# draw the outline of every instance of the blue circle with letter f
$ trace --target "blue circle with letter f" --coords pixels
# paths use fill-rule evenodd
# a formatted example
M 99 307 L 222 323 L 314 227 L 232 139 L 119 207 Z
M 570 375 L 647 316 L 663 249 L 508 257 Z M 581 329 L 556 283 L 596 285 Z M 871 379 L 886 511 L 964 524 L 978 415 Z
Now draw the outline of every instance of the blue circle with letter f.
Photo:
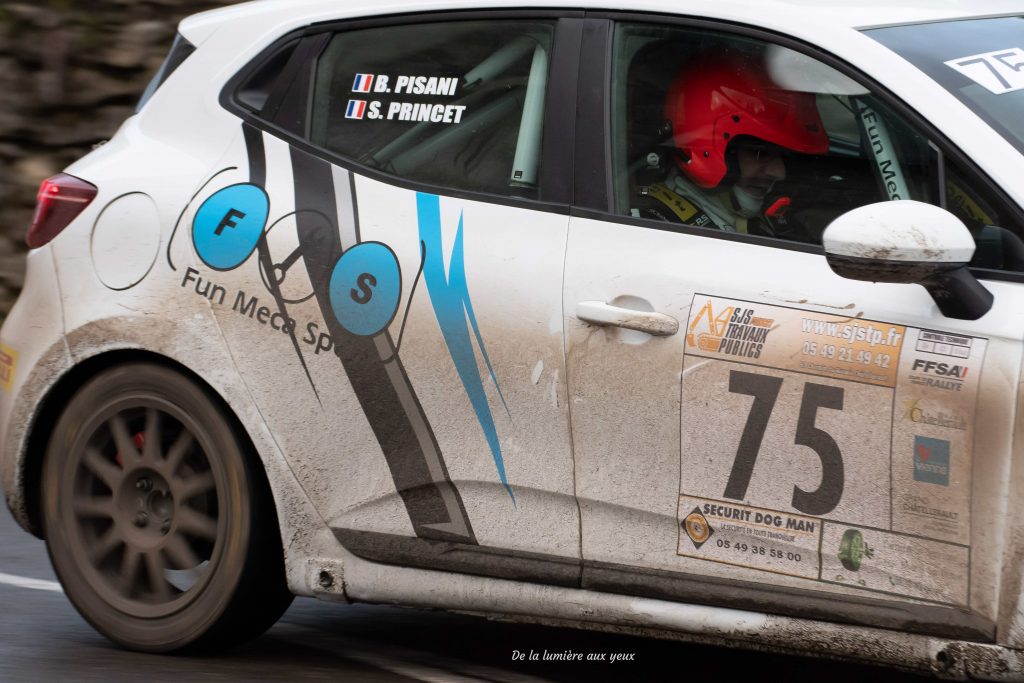
M 230 186 L 220 190 L 205 200 L 198 210 L 193 221 L 193 242 L 200 259 L 208 266 L 217 270 L 230 270 L 236 268 L 246 261 L 256 247 L 265 227 L 269 213 L 269 198 L 263 188 L 249 183 L 243 183 Z

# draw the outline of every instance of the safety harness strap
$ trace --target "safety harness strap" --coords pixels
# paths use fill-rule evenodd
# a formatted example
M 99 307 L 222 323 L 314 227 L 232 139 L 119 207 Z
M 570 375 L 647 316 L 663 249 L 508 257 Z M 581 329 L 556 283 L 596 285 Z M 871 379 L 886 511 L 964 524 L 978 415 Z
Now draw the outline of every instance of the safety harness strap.
M 655 184 L 647 188 L 646 195 L 657 200 L 664 205 L 685 224 L 699 226 L 713 225 L 711 218 L 694 204 L 687 199 L 660 184 Z

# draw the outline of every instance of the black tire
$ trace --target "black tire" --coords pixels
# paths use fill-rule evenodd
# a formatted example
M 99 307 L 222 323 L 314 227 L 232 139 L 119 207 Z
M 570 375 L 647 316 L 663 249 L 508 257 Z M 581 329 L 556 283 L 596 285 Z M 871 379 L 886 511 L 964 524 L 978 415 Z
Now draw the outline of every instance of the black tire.
M 69 402 L 56 424 L 44 461 L 42 495 L 47 546 L 54 569 L 74 607 L 98 631 L 123 647 L 144 652 L 207 651 L 223 649 L 260 635 L 278 619 L 293 599 L 286 586 L 279 526 L 262 467 L 216 401 L 192 381 L 171 369 L 153 364 L 131 363 L 106 370 L 86 383 Z

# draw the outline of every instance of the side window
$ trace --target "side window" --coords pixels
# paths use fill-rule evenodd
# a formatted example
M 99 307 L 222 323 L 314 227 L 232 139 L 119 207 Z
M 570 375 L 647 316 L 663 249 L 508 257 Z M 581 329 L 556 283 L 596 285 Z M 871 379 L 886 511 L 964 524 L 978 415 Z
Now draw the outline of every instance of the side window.
M 269 113 L 263 111 L 271 92 L 276 88 L 278 81 L 281 77 L 299 42 L 297 37 L 279 47 L 260 64 L 239 86 L 236 91 L 236 100 L 243 106 L 257 114 L 261 114 L 266 118 L 270 118 Z
M 979 267 L 1007 267 L 1006 259 L 992 251 L 982 260 L 982 242 L 995 246 L 1004 231 L 984 227 L 1001 224 L 993 201 L 943 158 L 934 144 L 866 88 L 825 64 L 785 47 L 750 38 L 714 32 L 636 24 L 619 24 L 615 32 L 612 83 L 612 120 L 614 179 L 617 213 L 676 223 L 818 244 L 827 225 L 842 213 L 867 203 L 906 198 L 948 207 L 971 228 L 979 242 Z
M 542 138 L 543 111 L 554 25 L 547 21 L 461 21 L 352 30 L 335 34 L 321 55 L 315 69 L 310 137 L 313 144 L 400 178 L 457 189 L 532 198 L 536 196 Z
M 1003 204 L 969 174 L 963 171 L 958 165 L 947 160 L 944 166 L 945 175 L 944 184 L 946 208 L 960 219 L 971 231 L 975 238 L 976 250 L 971 265 L 978 268 L 1024 272 L 1024 242 L 1019 238 L 1024 235 L 1024 230 L 1013 214 L 1002 209 Z

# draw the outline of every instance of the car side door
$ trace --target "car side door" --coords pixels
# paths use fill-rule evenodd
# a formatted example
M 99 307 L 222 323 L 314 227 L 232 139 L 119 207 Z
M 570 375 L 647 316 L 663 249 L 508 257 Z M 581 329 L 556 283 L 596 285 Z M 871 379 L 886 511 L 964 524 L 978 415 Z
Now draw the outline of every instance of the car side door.
M 232 169 L 203 188 L 183 219 L 191 222 L 201 266 L 191 278 L 213 280 L 227 294 L 212 309 L 262 415 L 327 524 L 347 550 L 373 561 L 578 585 L 579 529 L 575 499 L 561 326 L 561 279 L 568 226 L 565 123 L 558 92 L 574 93 L 579 21 L 555 12 L 451 13 L 323 25 L 282 38 L 228 85 L 221 102 L 239 121 L 239 138 L 222 166 Z M 242 234 L 247 241 L 225 261 L 211 264 L 203 254 Z
M 987 523 L 1001 526 L 1011 453 L 1016 389 L 1009 379 L 1019 376 L 1022 332 L 1020 284 L 998 275 L 982 282 L 995 298 L 991 310 L 974 321 L 946 317 L 922 286 L 855 281 L 835 274 L 822 254 L 821 235 L 828 222 L 858 205 L 895 198 L 884 174 L 895 166 L 904 196 L 943 206 L 955 192 L 988 196 L 972 174 L 942 153 L 947 144 L 923 135 L 851 69 L 840 72 L 768 34 L 657 21 L 594 20 L 595 41 L 584 44 L 583 64 L 599 65 L 581 76 L 581 107 L 603 112 L 577 133 L 579 159 L 607 148 L 611 160 L 587 159 L 587 168 L 611 169 L 577 193 L 578 206 L 570 224 L 565 281 L 566 344 L 586 588 L 951 636 L 993 639 L 999 608 L 1000 539 L 980 529 Z M 674 143 L 663 119 L 665 97 L 685 60 L 698 58 L 698 50 L 765 58 L 782 53 L 780 63 L 809 64 L 853 88 L 847 93 L 811 89 L 829 138 L 827 153 L 788 157 L 786 195 L 791 225 L 801 222 L 802 240 L 778 230 L 775 237 L 642 217 L 640 209 L 667 176 L 682 173 Z M 937 164 L 959 183 L 954 189 L 929 173 Z M 1003 224 L 1021 234 L 1015 210 L 1003 207 Z

